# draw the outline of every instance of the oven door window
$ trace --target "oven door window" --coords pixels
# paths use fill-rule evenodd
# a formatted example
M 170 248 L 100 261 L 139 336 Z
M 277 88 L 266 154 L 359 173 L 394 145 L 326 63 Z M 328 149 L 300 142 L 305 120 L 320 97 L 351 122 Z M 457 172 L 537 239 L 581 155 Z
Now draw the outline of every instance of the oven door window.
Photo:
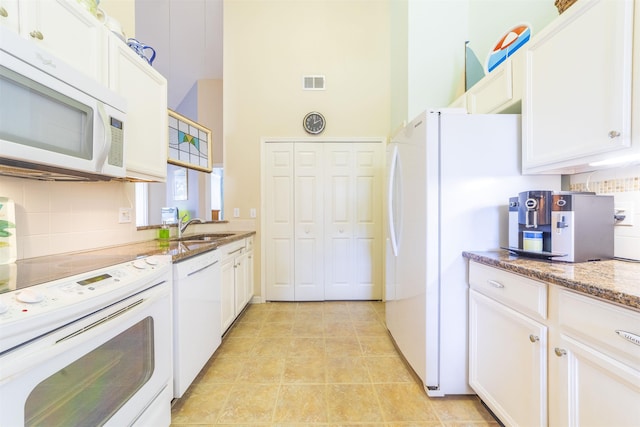
M 25 405 L 25 426 L 101 426 L 119 410 L 151 377 L 154 370 L 153 318 L 147 317 L 136 324 L 55 373 L 37 385 L 30 394 Z

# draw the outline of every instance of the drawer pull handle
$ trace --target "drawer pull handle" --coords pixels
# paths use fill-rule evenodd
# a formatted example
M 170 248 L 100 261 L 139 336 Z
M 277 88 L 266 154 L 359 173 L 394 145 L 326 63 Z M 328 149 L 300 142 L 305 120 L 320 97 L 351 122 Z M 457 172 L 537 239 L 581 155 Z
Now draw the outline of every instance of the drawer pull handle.
M 566 355 L 566 350 L 556 347 L 554 350 L 556 356 L 561 357 L 565 355 Z
M 2 17 L 6 17 L 4 18 L 8 17 L 8 13 L 4 7 L 0 6 L 0 16 Z
M 539 337 L 532 334 L 529 335 L 529 340 L 533 343 L 538 342 L 540 340 Z
M 615 332 L 621 337 L 630 342 L 636 345 L 640 346 L 640 336 L 636 334 L 629 332 L 621 330 L 616 330 Z
M 499 282 L 492 280 L 488 280 L 488 283 L 492 286 L 496 288 L 504 288 L 504 285 Z

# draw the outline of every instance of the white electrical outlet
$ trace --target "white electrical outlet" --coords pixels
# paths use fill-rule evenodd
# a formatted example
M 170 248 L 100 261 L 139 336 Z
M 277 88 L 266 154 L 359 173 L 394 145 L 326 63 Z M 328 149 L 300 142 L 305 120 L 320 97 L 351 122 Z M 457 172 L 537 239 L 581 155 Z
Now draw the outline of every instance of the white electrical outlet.
M 233 214 L 235 218 L 241 217 L 240 216 L 240 209 L 238 208 L 234 208 L 233 210 Z
M 615 207 L 615 215 L 620 218 L 624 217 L 624 219 L 615 221 L 616 226 L 634 226 L 634 220 L 633 222 L 635 212 L 631 206 L 625 205 L 619 205 Z
M 255 208 L 251 208 L 250 211 L 250 217 L 252 218 L 256 218 L 256 210 Z
M 119 211 L 118 222 L 121 223 L 131 223 L 132 221 L 132 208 L 120 208 Z

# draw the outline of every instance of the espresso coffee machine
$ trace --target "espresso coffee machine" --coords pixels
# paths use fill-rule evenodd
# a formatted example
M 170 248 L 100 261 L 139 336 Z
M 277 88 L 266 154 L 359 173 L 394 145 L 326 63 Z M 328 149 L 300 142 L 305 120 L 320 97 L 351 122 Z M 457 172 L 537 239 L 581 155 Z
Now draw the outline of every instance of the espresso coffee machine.
M 509 250 L 522 255 L 551 258 L 562 261 L 575 262 L 613 258 L 614 224 L 614 207 L 613 196 L 603 196 L 588 192 L 558 192 L 533 190 L 519 193 L 518 197 L 509 198 Z
M 509 244 L 510 248 L 526 251 L 551 254 L 551 217 L 552 191 L 526 191 L 519 193 L 518 197 L 510 198 L 510 202 L 509 206 L 510 212 L 509 223 L 510 227 L 509 234 Z M 532 235 L 531 241 L 535 240 L 535 250 L 527 245 L 530 241 L 528 235 Z

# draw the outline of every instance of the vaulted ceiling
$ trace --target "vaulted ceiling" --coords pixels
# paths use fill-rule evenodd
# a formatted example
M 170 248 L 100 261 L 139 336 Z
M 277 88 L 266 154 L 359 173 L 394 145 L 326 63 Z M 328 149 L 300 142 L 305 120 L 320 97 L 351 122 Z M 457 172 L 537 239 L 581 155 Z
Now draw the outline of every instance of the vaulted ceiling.
M 168 108 L 175 109 L 198 80 L 203 79 L 222 79 L 223 0 L 136 0 L 136 39 L 153 47 L 158 55 L 152 66 L 168 79 Z

